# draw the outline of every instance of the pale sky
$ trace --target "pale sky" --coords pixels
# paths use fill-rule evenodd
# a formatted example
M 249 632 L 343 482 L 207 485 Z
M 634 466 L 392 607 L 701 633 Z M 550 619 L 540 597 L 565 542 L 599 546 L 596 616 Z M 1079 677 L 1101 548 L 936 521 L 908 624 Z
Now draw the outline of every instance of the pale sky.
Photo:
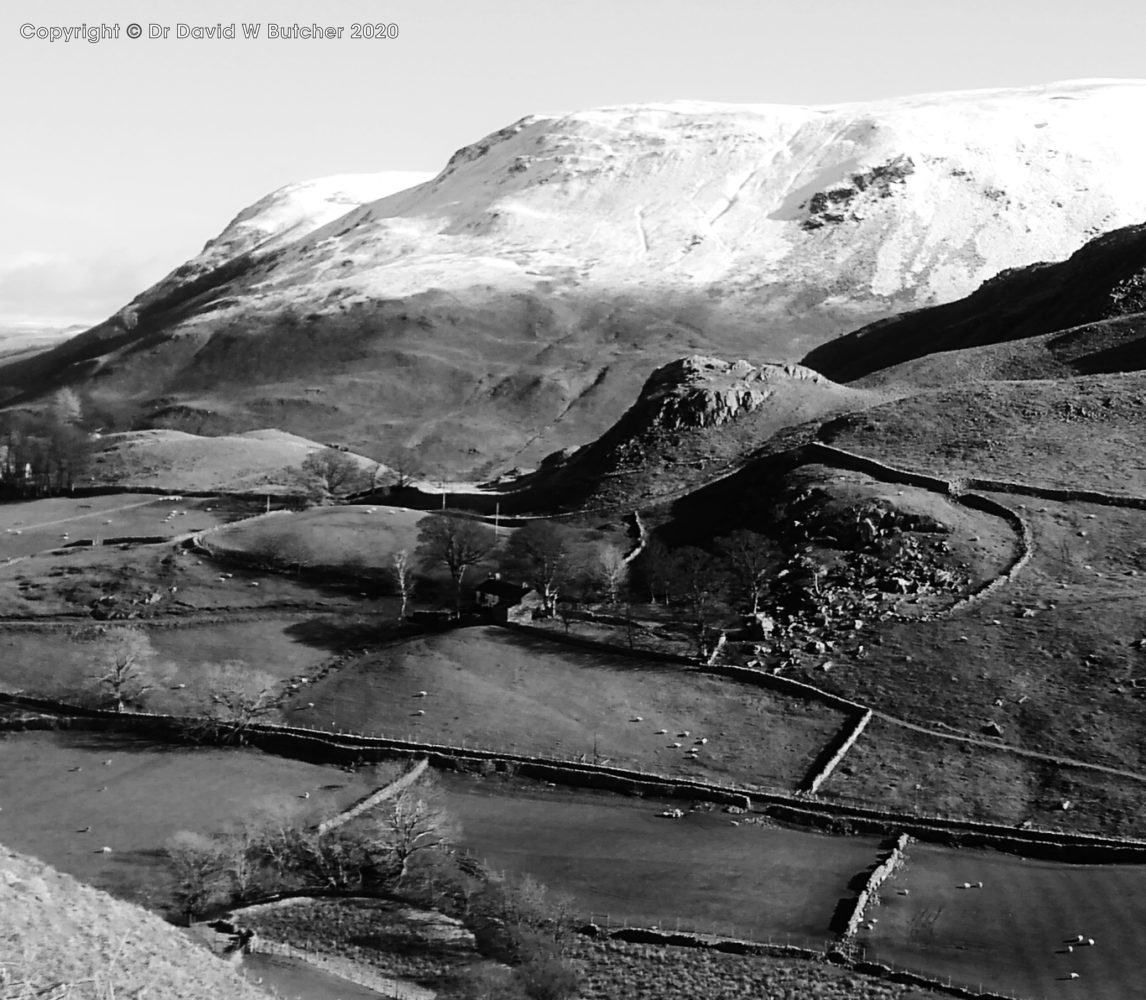
M 437 172 L 453 151 L 525 115 L 624 103 L 689 99 L 756 103 L 825 104 L 948 90 L 1033 85 L 1072 78 L 1146 78 L 1146 5 L 1139 0 L 460 0 L 30 0 L 8 0 L 0 14 L 0 137 L 0 331 L 17 325 L 99 321 L 201 248 L 242 208 L 283 184 L 325 175 L 400 170 Z M 120 25 L 118 41 L 22 39 L 20 26 L 63 27 L 84 24 Z M 344 27 L 339 40 L 269 39 L 269 23 Z M 178 25 L 240 24 L 237 40 L 175 39 Z M 364 21 L 398 24 L 397 39 L 350 39 L 351 25 Z M 243 22 L 263 25 L 258 41 L 242 39 Z M 151 23 L 170 27 L 167 40 L 147 38 Z M 144 38 L 125 37 L 132 22 L 142 25 Z

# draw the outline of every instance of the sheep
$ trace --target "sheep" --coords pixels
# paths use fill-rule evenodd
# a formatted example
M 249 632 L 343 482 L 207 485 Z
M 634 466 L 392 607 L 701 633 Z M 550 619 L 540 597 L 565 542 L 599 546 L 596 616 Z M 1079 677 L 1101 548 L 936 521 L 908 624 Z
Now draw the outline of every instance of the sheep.
M 108 854 L 112 853 L 112 849 L 108 846 L 105 845 L 99 849 L 99 853 Z
M 669 748 L 679 748 L 683 745 L 679 742 L 674 742 L 669 744 Z
M 1079 973 L 1073 971 L 1069 973 L 1068 978 L 1072 980 L 1081 978 L 1080 977 Z
M 304 792 L 300 794 L 299 798 L 304 799 L 309 799 L 310 795 L 310 793 L 308 792 Z
M 79 829 L 75 832 L 82 834 L 90 832 L 92 827 L 89 825 Z
M 1096 941 L 1092 938 L 1088 938 L 1086 941 L 1086 945 L 1089 946 L 1094 946 Z
M 425 710 L 420 709 L 412 713 L 416 716 L 424 716 L 425 714 Z
M 639 716 L 633 716 L 630 721 L 636 723 L 643 721 L 643 717 Z
M 415 697 L 422 698 L 427 697 L 427 691 L 421 690 L 416 693 Z
M 102 762 L 104 767 L 105 766 L 110 766 L 112 763 L 112 759 L 107 759 Z
M 678 738 L 686 738 L 690 735 L 689 731 L 683 731 L 678 734 Z
M 666 735 L 668 731 L 662 728 L 655 731 L 654 735 Z

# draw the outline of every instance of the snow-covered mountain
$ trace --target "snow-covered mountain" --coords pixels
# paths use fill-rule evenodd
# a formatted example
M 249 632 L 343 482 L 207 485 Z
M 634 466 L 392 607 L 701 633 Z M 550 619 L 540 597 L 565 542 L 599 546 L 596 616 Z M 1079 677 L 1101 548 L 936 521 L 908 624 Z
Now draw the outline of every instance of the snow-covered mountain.
M 1064 258 L 1098 233 L 1146 219 L 1146 188 L 1139 175 L 1146 152 L 1146 81 L 1083 81 L 1012 90 L 960 92 L 831 107 L 683 103 L 616 107 L 520 121 L 458 151 L 436 178 L 370 201 L 369 178 L 340 178 L 281 191 L 246 210 L 202 254 L 135 299 L 124 323 L 110 322 L 82 336 L 54 359 L 86 377 L 106 367 L 108 347 L 145 337 L 150 350 L 130 360 L 137 400 L 147 403 L 138 366 L 151 365 L 147 391 L 168 401 L 192 389 L 201 406 L 222 393 L 238 424 L 252 425 L 270 409 L 283 413 L 288 430 L 309 434 L 339 431 L 361 448 L 368 428 L 432 450 L 453 464 L 468 450 L 528 463 L 549 450 L 593 438 L 621 413 L 651 369 L 676 356 L 697 352 L 789 361 L 833 337 L 892 313 L 956 299 L 1005 268 Z M 338 390 L 320 400 L 306 397 L 302 384 Z

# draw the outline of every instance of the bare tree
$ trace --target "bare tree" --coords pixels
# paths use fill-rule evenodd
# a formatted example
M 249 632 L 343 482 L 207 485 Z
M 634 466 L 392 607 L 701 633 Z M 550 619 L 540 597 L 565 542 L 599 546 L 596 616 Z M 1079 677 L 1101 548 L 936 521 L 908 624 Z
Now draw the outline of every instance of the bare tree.
M 276 678 L 268 672 L 250 668 L 243 660 L 230 660 L 213 666 L 204 679 L 204 686 L 209 692 L 209 706 L 202 725 L 203 734 L 213 738 L 240 743 L 244 742 L 246 733 L 252 724 L 273 714 L 277 707 Z
M 137 629 L 123 628 L 103 634 L 100 670 L 92 676 L 96 682 L 101 699 L 119 712 L 123 712 L 128 704 L 140 703 L 143 695 L 154 688 L 154 679 L 150 671 L 151 661 L 154 655 L 148 636 Z
M 266 563 L 278 565 L 294 569 L 296 575 L 313 560 L 314 554 L 308 542 L 297 534 L 288 530 L 260 534 L 247 548 L 250 555 Z
M 415 554 L 420 563 L 425 566 L 444 565 L 447 569 L 455 586 L 456 608 L 460 613 L 462 601 L 462 587 L 466 570 L 481 563 L 496 546 L 496 537 L 491 529 L 480 522 L 450 514 L 428 516 L 419 523 L 418 542 Z
M 611 544 L 606 544 L 597 549 L 597 568 L 608 598 L 609 605 L 614 605 L 618 603 L 621 591 L 627 581 L 629 573 L 629 567 L 624 554 L 618 546 Z
M 413 594 L 414 584 L 413 567 L 411 563 L 409 550 L 403 549 L 393 553 L 391 559 L 390 573 L 401 602 L 399 614 L 399 621 L 405 620 L 408 604 Z
M 300 466 L 298 475 L 310 499 L 315 503 L 328 504 L 340 502 L 348 495 L 364 487 L 370 480 L 369 474 L 355 458 L 334 448 L 325 448 L 309 454 Z
M 419 473 L 419 467 L 416 453 L 410 449 L 403 447 L 396 447 L 389 450 L 384 456 L 383 465 L 379 467 L 379 477 L 390 480 L 387 484 L 391 490 L 400 490 L 408 487 Z
M 702 659 L 708 655 L 713 622 L 721 607 L 721 599 L 724 583 L 721 567 L 715 558 L 703 550 L 692 546 L 687 546 L 675 551 L 673 561 L 674 570 L 673 584 L 676 594 L 688 607 L 693 626 L 697 656 Z
M 165 847 L 168 862 L 175 879 L 175 898 L 185 913 L 189 926 L 209 903 L 219 895 L 224 875 L 224 860 L 218 842 L 212 837 L 188 831 L 180 831 L 170 838 Z
M 534 520 L 514 532 L 506 546 L 504 564 L 511 572 L 516 572 L 538 590 L 542 597 L 543 610 L 550 615 L 554 612 L 561 591 L 574 571 L 573 534 L 567 527 L 545 520 Z
M 447 812 L 436 800 L 431 791 L 408 789 L 388 803 L 383 814 L 374 821 L 374 826 L 394 887 L 400 887 L 408 875 L 412 862 L 425 852 L 443 850 L 456 835 L 456 830 Z
M 760 602 L 768 587 L 769 580 L 777 568 L 778 551 L 770 540 L 757 533 L 741 529 L 729 535 L 716 539 L 716 545 L 729 568 L 734 586 L 743 599 L 748 613 L 755 614 L 759 611 Z

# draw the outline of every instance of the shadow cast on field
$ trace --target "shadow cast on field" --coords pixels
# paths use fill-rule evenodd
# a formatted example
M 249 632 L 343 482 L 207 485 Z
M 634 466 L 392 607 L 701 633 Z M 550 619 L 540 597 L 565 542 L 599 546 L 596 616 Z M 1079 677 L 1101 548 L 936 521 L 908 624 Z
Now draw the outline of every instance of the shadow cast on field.
M 551 640 L 525 633 L 508 630 L 498 630 L 497 641 L 509 646 L 513 646 L 536 655 L 545 655 L 558 657 L 571 666 L 613 670 L 619 672 L 686 672 L 689 668 L 684 664 L 643 657 L 638 650 L 631 656 L 623 653 L 583 647 L 570 643 L 562 642 L 559 636 Z
M 342 653 L 370 647 L 395 638 L 390 625 L 375 618 L 353 617 L 320 616 L 297 622 L 286 627 L 282 632 L 294 641 L 330 653 Z

